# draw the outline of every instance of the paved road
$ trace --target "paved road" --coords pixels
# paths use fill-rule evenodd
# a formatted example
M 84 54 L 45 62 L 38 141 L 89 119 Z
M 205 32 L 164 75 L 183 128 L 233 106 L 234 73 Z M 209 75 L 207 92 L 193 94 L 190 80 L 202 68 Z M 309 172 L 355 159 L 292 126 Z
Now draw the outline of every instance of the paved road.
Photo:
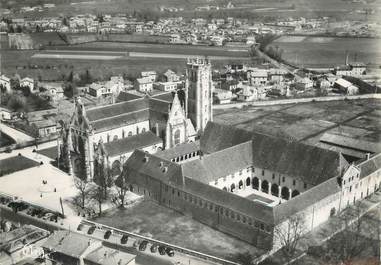
M 12 128 L 0 122 L 0 131 L 3 132 L 13 139 L 14 139 L 16 143 L 20 143 L 34 140 L 34 138 L 22 132 Z

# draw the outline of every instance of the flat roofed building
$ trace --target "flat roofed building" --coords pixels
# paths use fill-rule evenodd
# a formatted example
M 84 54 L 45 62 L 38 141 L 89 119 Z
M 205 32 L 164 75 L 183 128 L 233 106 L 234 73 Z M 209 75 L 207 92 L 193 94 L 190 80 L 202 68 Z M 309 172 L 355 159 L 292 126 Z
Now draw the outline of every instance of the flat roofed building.
M 43 254 L 43 249 L 40 247 L 49 235 L 49 232 L 40 228 L 36 227 L 32 225 L 25 225 L 8 232 L 4 232 L 0 234 L 0 264 L 4 265 L 8 265 L 15 264 L 23 260 L 32 258 L 33 259 L 38 257 Z

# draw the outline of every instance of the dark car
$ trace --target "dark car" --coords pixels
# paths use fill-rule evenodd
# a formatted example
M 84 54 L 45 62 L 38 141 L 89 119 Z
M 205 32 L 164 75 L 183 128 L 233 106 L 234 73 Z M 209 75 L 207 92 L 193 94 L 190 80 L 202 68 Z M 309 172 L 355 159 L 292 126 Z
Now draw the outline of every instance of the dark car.
M 10 199 L 5 197 L 0 197 L 0 203 L 3 204 L 8 204 L 10 201 Z
M 145 240 L 141 242 L 139 246 L 139 251 L 145 251 L 146 248 L 148 244 L 148 241 Z
M 104 239 L 109 239 L 112 233 L 112 231 L 111 230 L 107 230 L 104 235 Z
M 156 253 L 158 248 L 159 247 L 155 244 L 153 244 L 150 249 L 150 250 L 152 253 Z
M 166 252 L 168 256 L 173 257 L 174 255 L 174 250 L 171 248 L 167 247 L 165 251 Z
M 159 246 L 158 249 L 160 255 L 165 255 L 166 254 L 166 250 L 165 246 Z
M 83 224 L 79 224 L 77 228 L 77 231 L 82 231 L 82 230 L 84 226 Z
M 39 213 L 39 210 L 35 208 L 29 208 L 27 212 L 28 215 L 35 216 Z
M 92 234 L 94 233 L 96 227 L 95 226 L 91 226 L 88 230 L 87 234 L 91 235 Z
M 48 213 L 42 210 L 39 210 L 37 214 L 37 217 L 40 218 L 44 217 L 44 216 Z
M 123 235 L 121 239 L 121 244 L 126 244 L 128 240 L 128 235 Z

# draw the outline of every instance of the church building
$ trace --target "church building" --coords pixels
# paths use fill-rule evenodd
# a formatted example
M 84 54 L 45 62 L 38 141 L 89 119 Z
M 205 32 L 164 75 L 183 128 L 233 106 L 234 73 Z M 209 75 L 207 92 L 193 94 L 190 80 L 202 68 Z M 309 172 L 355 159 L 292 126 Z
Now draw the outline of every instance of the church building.
M 113 174 L 118 175 L 121 171 L 121 167 L 136 148 L 149 153 L 155 153 L 159 150 L 169 149 L 185 143 L 194 142 L 205 127 L 206 123 L 212 119 L 212 81 L 210 60 L 196 58 L 187 60 L 187 70 L 185 88 L 170 92 L 155 91 L 158 93 L 147 93 L 143 96 L 139 96 L 128 98 L 124 101 L 110 105 L 87 108 L 78 97 L 75 102 L 75 110 L 71 118 L 70 123 L 64 126 L 59 146 L 59 153 L 71 164 L 67 167 L 73 170 L 76 175 L 86 176 L 90 181 L 94 178 L 97 171 L 96 166 L 101 164 L 108 168 L 112 169 Z M 190 109 L 188 118 L 188 105 Z

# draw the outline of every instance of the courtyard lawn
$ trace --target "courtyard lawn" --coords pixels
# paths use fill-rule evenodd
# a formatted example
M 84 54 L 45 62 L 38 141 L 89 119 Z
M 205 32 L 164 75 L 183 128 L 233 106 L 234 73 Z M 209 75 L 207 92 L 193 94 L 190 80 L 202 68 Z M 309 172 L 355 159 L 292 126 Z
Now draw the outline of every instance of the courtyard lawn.
M 19 171 L 38 166 L 39 164 L 38 162 L 34 161 L 23 156 L 14 156 L 16 157 L 5 158 L 7 159 L 0 160 L 0 177 L 6 175 Z
M 222 258 L 229 258 L 231 255 L 248 251 L 255 256 L 265 252 L 249 244 L 229 236 L 223 233 L 213 229 L 194 220 L 190 217 L 181 214 L 165 207 L 159 205 L 152 201 L 144 200 L 133 205 L 129 208 L 123 210 L 117 209 L 109 211 L 103 216 L 96 218 L 94 221 L 120 229 L 144 235 L 159 240 Z
M 58 154 L 57 146 L 52 146 L 54 147 L 51 147 L 39 150 L 36 152 L 42 155 L 46 156 L 54 160 L 57 158 Z

